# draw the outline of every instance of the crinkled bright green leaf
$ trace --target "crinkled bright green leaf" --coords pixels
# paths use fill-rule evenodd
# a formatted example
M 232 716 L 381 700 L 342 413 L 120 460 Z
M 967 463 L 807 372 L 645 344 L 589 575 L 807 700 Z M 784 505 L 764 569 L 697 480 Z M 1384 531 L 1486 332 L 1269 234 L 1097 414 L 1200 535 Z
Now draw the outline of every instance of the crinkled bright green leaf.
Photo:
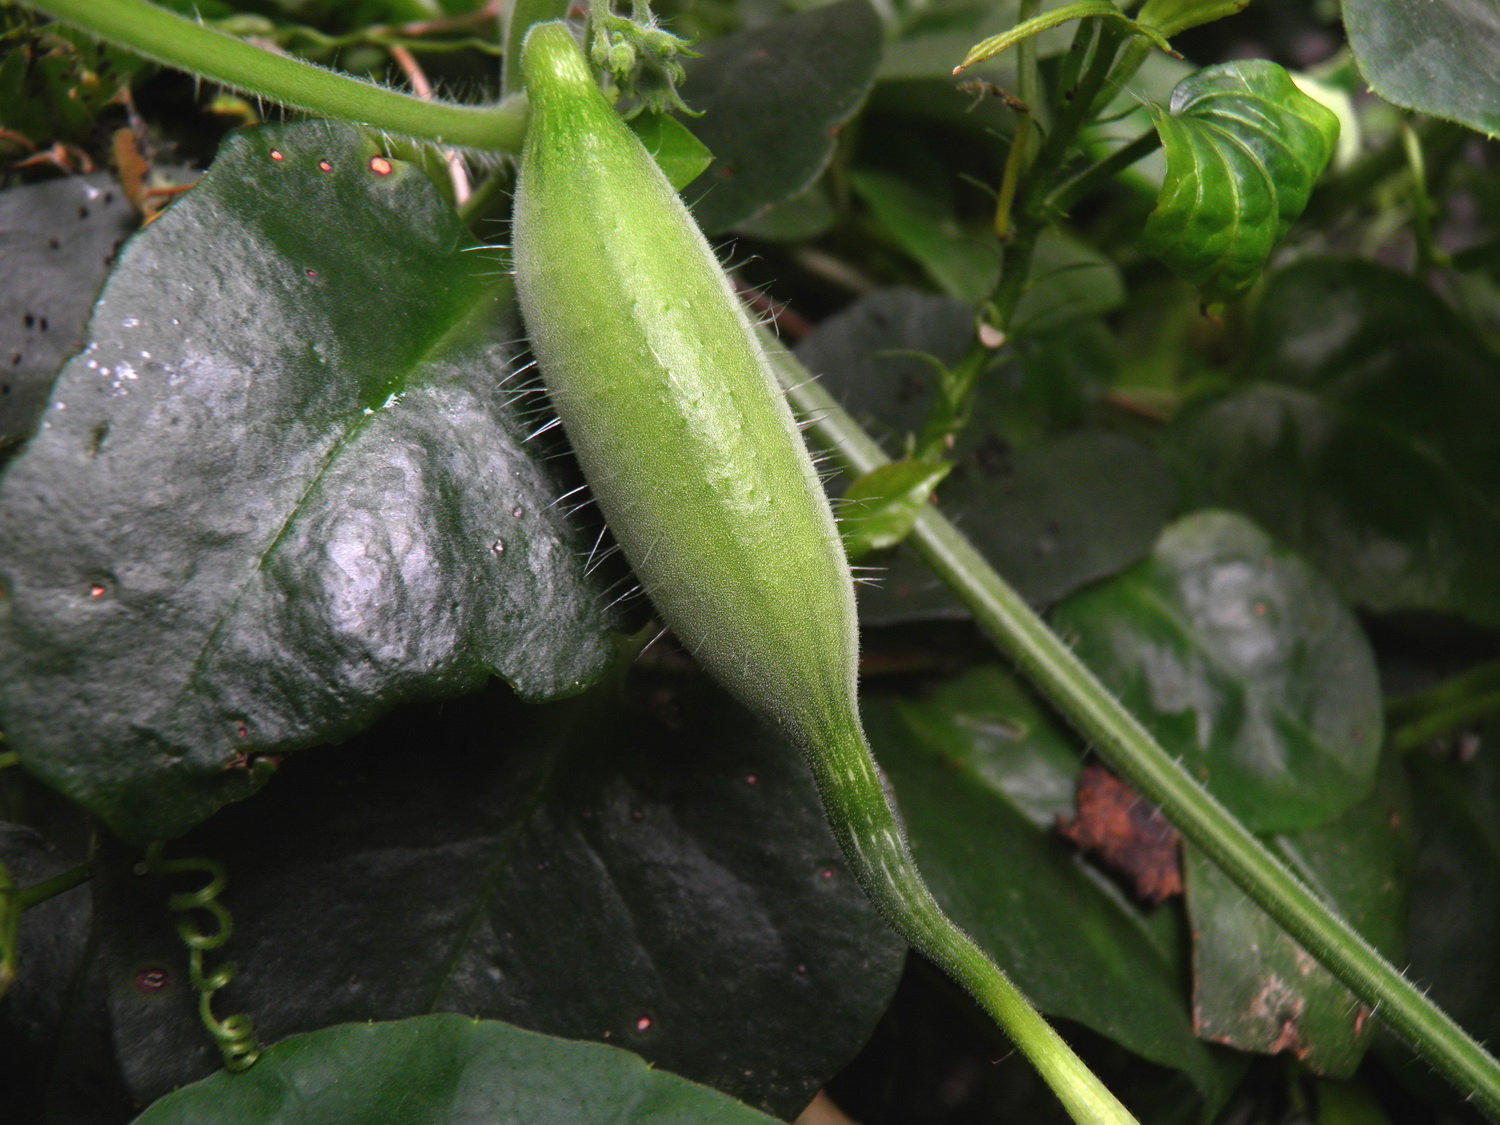
M 1373 655 L 1356 619 L 1319 574 L 1243 518 L 1221 511 L 1191 515 L 1166 528 L 1151 557 L 1120 575 L 1072 596 L 1056 609 L 1054 620 L 1080 657 L 1190 770 L 1247 826 L 1265 831 L 1313 828 L 1343 811 L 1370 791 L 1382 738 L 1381 699 Z
M 1500 357 L 1430 287 L 1406 273 L 1359 262 L 1311 259 L 1274 275 L 1257 306 L 1250 359 L 1251 383 L 1193 404 L 1174 422 L 1168 444 L 1200 502 L 1234 508 L 1248 514 L 1319 567 L 1349 601 L 1380 610 L 1421 609 L 1460 614 L 1485 625 L 1500 621 Z
M 696 138 L 688 128 L 675 118 L 662 113 L 644 113 L 631 118 L 628 124 L 662 169 L 674 188 L 680 191 L 688 185 L 712 163 L 713 155 L 703 143 Z
M 769 206 L 796 196 L 809 187 L 832 159 L 837 131 L 854 114 L 870 90 L 881 55 L 881 22 L 868 0 L 840 0 L 836 3 L 810 8 L 719 40 L 686 64 L 687 79 L 680 91 L 685 103 L 702 113 L 693 119 L 691 130 L 714 155 L 714 162 L 686 194 L 699 224 L 712 235 L 761 215 Z
M 904 539 L 936 488 L 952 469 L 952 464 L 898 460 L 879 467 L 854 481 L 844 495 L 844 504 L 840 513 L 840 531 L 848 557 L 853 561 L 874 550 L 889 549 Z
M 1290 1052 L 1315 1072 L 1341 1077 L 1352 1074 L 1372 1040 L 1376 1021 L 1346 988 L 1195 848 L 1185 849 L 1187 902 L 1194 936 L 1194 1023 L 1199 1035 L 1240 1049 L 1265 1053 Z M 1325 826 L 1279 837 L 1271 846 L 1352 925 L 1389 959 L 1401 960 L 1410 862 L 1410 814 L 1400 762 L 1392 761 L 1370 795 Z
M 237 133 L 202 182 L 127 246 L 95 309 L 86 348 L 62 369 L 40 430 L 0 479 L 0 724 L 27 768 L 132 838 L 174 835 L 265 780 L 253 759 L 344 738 L 398 701 L 471 690 L 498 673 L 529 699 L 572 693 L 599 673 L 610 655 L 602 601 L 585 580 L 583 552 L 553 503 L 562 490 L 506 400 L 516 335 L 505 266 L 479 252 L 427 180 L 355 129 L 312 123 Z
M 871 742 L 894 787 L 918 863 L 939 900 L 1045 1012 L 1082 1022 L 1140 1055 L 1186 1073 L 1211 1106 L 1228 1092 L 1235 1067 L 1192 1036 L 1186 1000 L 1182 951 L 1151 923 L 1151 914 L 1105 886 L 1054 829 L 1058 817 L 1071 814 L 1082 751 L 1072 736 L 1008 673 L 989 667 L 976 669 L 920 699 L 868 698 L 863 709 Z
M 1142 236 L 1142 247 L 1199 288 L 1207 301 L 1226 300 L 1246 290 L 1260 274 L 1273 248 L 1303 210 L 1314 184 L 1334 153 L 1338 132 L 1337 115 L 1300 91 L 1284 69 L 1266 60 L 1244 60 L 1207 67 L 1181 82 L 1173 92 L 1168 112 L 1153 111 L 1168 167 L 1160 195 Z
M 509 1122 L 530 1125 L 771 1125 L 774 1120 L 712 1089 L 649 1067 L 642 1059 L 616 1047 L 552 1038 L 502 1023 L 451 1015 L 433 1015 L 385 1024 L 344 1024 L 301 1035 L 271 1047 L 252 1069 L 241 1074 L 219 1073 L 165 1097 L 136 1119 L 135 1125 L 349 1125 L 464 1125 Z
M 1492 136 L 1500 132 L 1500 77 L 1495 68 L 1500 55 L 1500 12 L 1493 0 L 1422 0 L 1418 3 L 1389 0 L 1343 0 L 1342 14 L 1351 47 L 1362 74 L 1375 92 L 1397 105 L 1456 121 Z

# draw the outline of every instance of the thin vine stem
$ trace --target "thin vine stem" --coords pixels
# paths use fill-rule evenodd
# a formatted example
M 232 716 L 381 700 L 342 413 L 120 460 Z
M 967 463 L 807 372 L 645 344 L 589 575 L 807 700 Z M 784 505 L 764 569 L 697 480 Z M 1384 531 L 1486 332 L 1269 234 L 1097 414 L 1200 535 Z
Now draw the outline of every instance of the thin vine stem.
M 1080 200 L 1093 191 L 1111 181 L 1122 172 L 1161 147 L 1161 136 L 1153 129 L 1133 139 L 1054 188 L 1048 195 L 1042 206 L 1045 213 L 1053 215 L 1064 215 Z
M 920 514 L 910 540 L 942 581 L 963 601 L 983 630 L 1092 745 L 1096 752 L 1148 799 L 1158 805 L 1179 830 L 1391 1028 L 1489 1114 L 1500 1116 L 1500 1064 L 1303 884 L 1173 758 L 984 559 L 963 534 L 934 507 Z M 866 474 L 890 459 L 795 358 L 785 352 L 768 339 L 774 366 L 796 410 L 811 419 L 812 434 L 831 448 L 852 474 Z
M 16 891 L 16 901 L 18 910 L 23 911 L 77 887 L 92 877 L 92 863 L 85 862 L 40 882 L 20 888 Z
M 525 100 L 514 96 L 484 107 L 427 101 L 293 58 L 275 54 L 141 0 L 25 0 L 29 6 L 140 55 L 295 109 L 457 147 L 512 153 L 519 151 L 527 121 Z

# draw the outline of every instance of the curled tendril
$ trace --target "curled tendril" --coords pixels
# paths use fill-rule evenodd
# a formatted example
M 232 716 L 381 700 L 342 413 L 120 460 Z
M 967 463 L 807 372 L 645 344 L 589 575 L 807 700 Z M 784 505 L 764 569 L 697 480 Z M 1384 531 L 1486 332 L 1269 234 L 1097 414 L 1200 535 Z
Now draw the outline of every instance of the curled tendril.
M 221 864 L 208 858 L 165 859 L 161 842 L 149 845 L 142 867 L 146 873 L 159 876 L 198 874 L 207 876 L 207 881 L 197 890 L 170 894 L 167 908 L 180 916 L 174 928 L 188 951 L 188 980 L 198 996 L 199 1015 L 204 1026 L 217 1043 L 226 1069 L 236 1072 L 250 1067 L 261 1053 L 250 1018 L 242 1013 L 219 1020 L 212 1010 L 212 996 L 234 979 L 235 965 L 226 962 L 212 971 L 205 971 L 204 954 L 228 943 L 233 931 L 232 916 L 218 898 L 227 884 L 227 873 Z
M 588 37 L 589 53 L 596 67 L 605 73 L 624 97 L 632 103 L 625 115 L 631 117 L 643 111 L 662 112 L 672 109 L 695 116 L 680 98 L 677 88 L 686 78 L 681 59 L 695 56 L 687 41 L 663 29 L 651 11 L 648 0 L 631 0 L 631 14 L 628 18 L 612 11 L 611 0 L 591 0 Z

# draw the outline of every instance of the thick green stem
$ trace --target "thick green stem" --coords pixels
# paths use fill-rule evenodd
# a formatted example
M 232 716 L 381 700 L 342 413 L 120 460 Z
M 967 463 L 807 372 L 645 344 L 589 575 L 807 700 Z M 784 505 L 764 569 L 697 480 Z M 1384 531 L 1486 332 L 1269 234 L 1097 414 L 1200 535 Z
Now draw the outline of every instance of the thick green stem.
M 943 911 L 924 882 L 887 799 L 856 716 L 850 716 L 847 722 L 804 748 L 835 835 L 857 880 L 889 924 L 916 949 L 968 991 L 1035 1068 L 1079 1125 L 1124 1125 L 1136 1121 L 1001 970 Z
M 459 147 L 518 153 L 525 130 L 526 107 L 523 99 L 511 98 L 490 106 L 475 107 L 423 100 L 296 59 L 272 53 L 162 9 L 144 0 L 26 0 L 29 6 L 143 56 L 295 109 Z
M 1500 1064 L 1324 904 L 1184 770 L 987 563 L 963 535 L 934 508 L 919 515 L 911 541 L 943 581 L 969 608 L 978 623 L 1114 769 L 1157 805 L 1182 832 L 1374 1012 L 1488 1113 L 1500 1115 Z M 890 459 L 798 362 L 772 344 L 773 361 L 796 409 L 813 419 L 812 434 L 832 447 L 851 473 L 864 474 Z

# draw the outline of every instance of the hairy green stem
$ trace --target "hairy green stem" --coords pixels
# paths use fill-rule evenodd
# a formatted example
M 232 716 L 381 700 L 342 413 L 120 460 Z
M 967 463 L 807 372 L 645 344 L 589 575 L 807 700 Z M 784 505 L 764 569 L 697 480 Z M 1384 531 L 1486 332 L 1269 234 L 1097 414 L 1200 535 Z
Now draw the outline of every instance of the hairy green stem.
M 1136 1121 L 990 957 L 940 908 L 922 877 L 876 773 L 864 734 L 853 717 L 847 728 L 804 748 L 832 829 L 857 880 L 884 917 L 907 942 L 968 991 L 1025 1056 L 1079 1125 L 1127 1125 Z
M 1500 1116 L 1500 1064 L 1287 870 L 1286 866 L 1206 792 L 1079 660 L 941 513 L 930 507 L 919 516 L 910 540 L 946 585 L 967 605 L 977 622 L 1112 767 L 1162 810 L 1181 832 L 1386 1023 L 1488 1113 Z M 796 409 L 812 419 L 812 434 L 830 446 L 853 474 L 867 473 L 890 459 L 793 356 L 773 348 L 773 362 Z
M 423 100 L 290 57 L 275 54 L 140 0 L 25 0 L 28 5 L 105 40 L 159 62 L 298 110 L 458 147 L 504 152 L 519 152 L 527 121 L 525 101 L 514 97 L 489 106 L 467 106 Z

